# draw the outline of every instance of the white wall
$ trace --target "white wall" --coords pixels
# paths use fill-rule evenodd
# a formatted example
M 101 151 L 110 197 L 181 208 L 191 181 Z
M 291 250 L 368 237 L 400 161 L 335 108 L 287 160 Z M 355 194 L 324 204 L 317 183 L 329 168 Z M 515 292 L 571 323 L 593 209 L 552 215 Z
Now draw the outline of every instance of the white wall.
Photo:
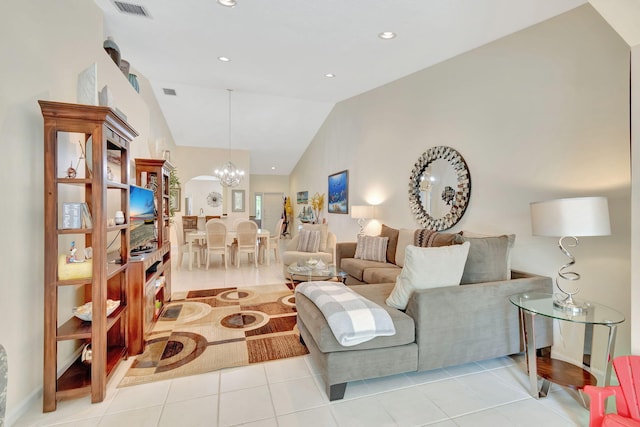
M 37 103 L 39 99 L 76 103 L 77 75 L 93 63 L 97 63 L 99 90 L 106 84 L 111 88 L 116 106 L 128 116 L 128 121 L 141 135 L 132 142 L 132 157 L 150 157 L 147 141 L 152 136 L 162 138 L 169 148 L 173 143 L 170 135 L 162 134 L 162 125 L 151 133 L 151 123 L 160 123 L 164 120 L 154 108 L 149 109 L 142 96 L 136 93 L 102 48 L 104 38 L 101 12 L 94 3 L 81 0 L 60 0 L 53 2 L 24 0 L 19 2 L 0 2 L 0 50 L 3 60 L 0 70 L 0 137 L 5 162 L 0 171 L 3 187 L 3 210 L 6 216 L 1 222 L 0 269 L 4 277 L 0 284 L 0 310 L 3 327 L 0 331 L 0 342 L 8 351 L 9 373 L 7 420 L 10 425 L 30 398 L 40 393 L 42 385 L 43 333 L 43 120 Z M 146 91 L 143 78 L 142 93 Z
M 586 5 L 555 18 L 389 84 L 337 104 L 292 173 L 290 195 L 302 190 L 327 192 L 327 175 L 349 169 L 349 204 L 381 203 L 376 210 L 378 220 L 395 227 L 418 227 L 409 210 L 407 189 L 410 171 L 421 153 L 434 146 L 445 145 L 458 149 L 470 168 L 472 187 L 469 207 L 454 231 L 465 229 L 485 233 L 517 233 L 512 262 L 514 268 L 552 276 L 565 261 L 553 238 L 531 237 L 528 203 L 551 198 L 590 195 L 609 196 L 613 236 L 583 239 L 576 251 L 578 271 L 583 274 L 580 296 L 612 306 L 630 316 L 630 163 L 629 130 L 629 48 L 590 6 Z M 354 240 L 358 229 L 357 222 L 346 215 L 328 214 L 324 215 L 340 241 Z M 576 358 L 574 342 L 561 341 L 577 334 L 557 336 L 555 351 L 563 358 Z M 619 330 L 618 353 L 628 353 L 630 348 L 630 324 L 627 320 Z

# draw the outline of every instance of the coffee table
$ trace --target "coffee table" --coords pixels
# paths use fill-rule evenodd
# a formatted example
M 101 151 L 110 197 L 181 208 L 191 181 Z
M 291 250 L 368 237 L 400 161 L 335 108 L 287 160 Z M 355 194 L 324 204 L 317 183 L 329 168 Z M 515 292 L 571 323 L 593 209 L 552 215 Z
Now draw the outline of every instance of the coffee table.
M 594 326 L 603 326 L 608 328 L 608 337 L 605 351 L 603 355 L 605 367 L 601 384 L 605 386 L 610 385 L 612 355 L 614 351 L 617 325 L 622 323 L 625 319 L 623 314 L 612 308 L 593 302 L 583 301 L 587 308 L 581 314 L 576 314 L 556 308 L 553 303 L 554 296 L 550 294 L 532 292 L 513 295 L 509 298 L 511 303 L 519 308 L 526 348 L 527 364 L 530 383 L 530 392 L 533 397 L 546 397 L 551 382 L 581 390 L 586 385 L 597 385 L 597 380 L 591 371 L 591 359 L 594 335 L 593 330 Z M 562 321 L 583 324 L 584 328 L 583 357 L 582 366 L 576 366 L 570 363 L 536 355 L 534 319 L 536 315 L 547 317 Z M 537 376 L 543 377 L 542 387 L 538 389 Z
M 287 266 L 287 272 L 289 276 L 290 286 L 293 289 L 299 283 L 307 281 L 325 281 L 335 279 L 339 280 L 344 284 L 348 274 L 335 266 L 335 264 L 331 264 L 318 268 L 311 267 L 305 264 L 301 265 L 295 264 Z

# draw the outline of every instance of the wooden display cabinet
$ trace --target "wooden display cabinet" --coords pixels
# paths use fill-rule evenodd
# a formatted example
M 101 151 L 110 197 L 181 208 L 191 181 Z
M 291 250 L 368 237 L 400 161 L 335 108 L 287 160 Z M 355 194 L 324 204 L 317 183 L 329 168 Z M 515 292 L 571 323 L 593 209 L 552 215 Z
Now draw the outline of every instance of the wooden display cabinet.
M 134 355 L 144 352 L 145 338 L 151 331 L 158 318 L 164 304 L 168 297 L 168 289 L 171 279 L 170 241 L 166 241 L 159 249 L 151 253 L 133 257 L 130 263 L 129 274 L 129 324 L 128 328 L 129 344 L 129 355 Z
M 112 110 L 106 107 L 39 101 L 44 121 L 44 335 L 43 411 L 55 411 L 58 400 L 90 394 L 92 402 L 99 402 L 105 399 L 107 381 L 117 366 L 127 355 L 127 339 L 129 242 L 129 143 L 138 133 Z M 85 203 L 87 217 L 80 226 L 69 226 L 63 219 L 67 212 L 62 212 L 65 202 Z M 66 258 L 70 240 L 92 250 L 92 259 L 81 263 L 69 263 Z M 92 321 L 82 321 L 71 314 L 71 298 L 79 305 L 91 301 Z M 125 224 L 117 225 L 107 220 L 118 210 L 124 212 Z M 119 300 L 121 305 L 107 317 L 106 299 Z M 85 159 L 74 164 L 78 156 L 68 148 L 77 142 Z M 80 354 L 86 344 L 91 345 L 91 359 L 83 363 Z M 77 357 L 66 369 L 58 364 L 59 357 Z M 115 251 L 108 255 L 108 247 L 117 242 Z M 66 352 L 58 353 L 62 345 Z M 58 370 L 65 370 L 59 377 Z

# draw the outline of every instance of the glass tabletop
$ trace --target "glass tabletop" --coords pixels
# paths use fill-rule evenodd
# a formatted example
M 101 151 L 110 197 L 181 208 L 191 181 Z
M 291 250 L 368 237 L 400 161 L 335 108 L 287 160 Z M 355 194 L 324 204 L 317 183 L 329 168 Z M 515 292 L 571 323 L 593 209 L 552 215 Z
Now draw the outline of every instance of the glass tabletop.
M 330 277 L 345 278 L 347 275 L 347 273 L 337 268 L 335 264 L 324 265 L 320 268 L 314 267 L 304 264 L 300 265 L 295 263 L 288 266 L 287 270 L 290 275 L 299 275 L 309 277 Z
M 576 314 L 553 307 L 554 295 L 545 293 L 529 292 L 513 295 L 509 297 L 510 302 L 522 309 L 529 312 L 552 318 L 576 323 L 591 324 L 610 325 L 622 323 L 625 319 L 624 315 L 618 311 L 614 309 L 604 305 L 588 301 L 581 301 L 585 306 L 585 311 Z

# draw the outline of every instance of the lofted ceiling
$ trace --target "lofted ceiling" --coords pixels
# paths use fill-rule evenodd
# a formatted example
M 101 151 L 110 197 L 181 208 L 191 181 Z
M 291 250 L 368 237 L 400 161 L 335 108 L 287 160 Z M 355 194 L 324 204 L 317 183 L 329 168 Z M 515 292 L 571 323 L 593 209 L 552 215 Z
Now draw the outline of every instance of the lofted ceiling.
M 104 12 L 105 36 L 112 36 L 133 68 L 149 80 L 176 144 L 182 146 L 229 148 L 229 99 L 227 89 L 231 89 L 231 149 L 250 150 L 251 174 L 289 174 L 336 103 L 380 86 L 584 4 L 587 0 L 238 0 L 234 8 L 221 6 L 216 0 L 122 0 L 126 4 L 142 6 L 149 17 L 120 12 L 113 0 L 93 0 Z M 383 31 L 394 31 L 398 36 L 386 41 L 377 36 Z M 164 88 L 175 89 L 176 96 L 165 95 Z M 219 61 L 220 56 L 230 58 L 228 62 Z

